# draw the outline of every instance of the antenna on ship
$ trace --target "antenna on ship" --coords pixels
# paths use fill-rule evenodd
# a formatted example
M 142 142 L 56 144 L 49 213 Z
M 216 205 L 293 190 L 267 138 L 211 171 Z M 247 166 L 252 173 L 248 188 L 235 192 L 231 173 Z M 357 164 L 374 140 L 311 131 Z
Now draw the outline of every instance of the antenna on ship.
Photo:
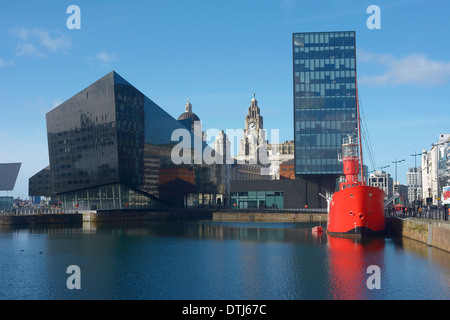
M 355 73 L 355 83 L 356 93 L 357 113 L 357 128 L 358 134 L 359 148 L 360 166 L 361 180 L 362 184 L 365 184 L 364 178 L 363 163 L 362 149 L 361 136 L 361 131 L 360 114 L 360 110 L 358 94 L 357 77 L 356 70 Z

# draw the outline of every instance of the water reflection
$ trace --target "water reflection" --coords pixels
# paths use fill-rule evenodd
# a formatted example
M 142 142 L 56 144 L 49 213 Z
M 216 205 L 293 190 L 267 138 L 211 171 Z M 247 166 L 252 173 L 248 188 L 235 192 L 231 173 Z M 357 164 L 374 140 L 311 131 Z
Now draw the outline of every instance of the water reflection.
M 367 268 L 372 265 L 376 265 L 382 270 L 385 268 L 383 251 L 385 247 L 385 238 L 365 239 L 340 238 L 328 236 L 328 250 L 330 286 L 330 298 L 351 300 L 360 299 L 367 299 L 371 297 L 371 293 L 376 293 L 368 289 L 366 282 L 368 277 Z
M 4 293 L 0 287 L 0 297 L 9 298 L 14 291 L 15 298 L 78 299 L 307 299 L 420 299 L 424 298 L 449 299 L 450 254 L 430 247 L 416 241 L 399 238 L 379 238 L 367 240 L 336 238 L 311 232 L 312 223 L 216 222 L 209 220 L 162 221 L 99 223 L 86 223 L 82 225 L 53 227 L 37 226 L 22 228 L 0 228 L 0 254 L 5 257 L 0 263 L 3 272 L 0 276 L 0 283 L 12 290 Z M 83 273 L 83 290 L 71 293 L 65 286 L 66 275 L 65 270 L 71 264 L 79 265 Z M 369 276 L 366 269 L 371 265 L 377 265 L 381 271 L 381 290 L 369 290 L 365 284 Z M 31 285 L 38 289 L 32 292 L 27 291 Z M 27 279 L 27 285 L 23 286 L 20 279 Z

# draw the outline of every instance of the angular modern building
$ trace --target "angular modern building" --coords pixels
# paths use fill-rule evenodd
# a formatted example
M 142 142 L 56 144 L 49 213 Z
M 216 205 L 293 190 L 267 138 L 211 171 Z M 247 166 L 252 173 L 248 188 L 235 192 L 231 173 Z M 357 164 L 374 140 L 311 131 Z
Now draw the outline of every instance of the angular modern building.
M 342 32 L 321 32 L 293 33 L 293 78 L 294 100 L 294 132 L 295 154 L 295 174 L 309 181 L 334 190 L 336 178 L 343 173 L 342 164 L 338 162 L 338 154 L 341 150 L 342 139 L 348 135 L 357 133 L 356 86 L 356 65 L 355 32 L 351 31 Z
M 13 191 L 21 165 L 21 163 L 0 163 L 0 191 Z M 4 211 L 8 212 L 13 206 L 13 197 L 7 196 L 0 196 L 0 213 L 4 212 Z
M 188 198 L 193 200 L 198 205 L 215 204 L 216 195 L 225 191 L 220 164 L 207 165 L 190 163 L 174 164 L 172 150 L 183 139 L 178 136 L 173 142 L 172 133 L 178 129 L 187 131 L 191 140 L 188 146 L 193 146 L 197 138 L 178 121 L 115 72 L 113 71 L 46 114 L 50 166 L 29 179 L 29 196 L 49 195 L 64 207 L 73 207 L 97 209 L 154 208 L 164 206 L 184 206 Z M 39 181 L 46 177 L 47 181 L 40 182 L 50 184 L 50 189 L 38 189 Z M 200 140 L 200 153 L 209 147 Z M 193 158 L 195 153 L 193 147 L 187 151 Z
M 12 191 L 14 188 L 21 165 L 21 163 L 0 163 L 0 191 Z

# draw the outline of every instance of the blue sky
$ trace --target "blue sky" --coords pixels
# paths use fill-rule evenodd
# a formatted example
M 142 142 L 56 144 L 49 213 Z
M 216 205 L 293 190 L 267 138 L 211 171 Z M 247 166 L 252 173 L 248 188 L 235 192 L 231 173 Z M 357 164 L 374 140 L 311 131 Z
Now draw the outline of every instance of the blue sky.
M 405 184 L 407 168 L 414 166 L 414 153 L 429 148 L 441 133 L 450 133 L 449 103 L 450 99 L 450 31 L 448 25 L 450 2 L 431 0 L 327 0 L 309 1 L 287 0 L 191 1 L 187 0 L 145 1 L 3 1 L 0 7 L 0 148 L 0 162 L 23 162 L 15 188 L 9 195 L 28 197 L 28 178 L 48 165 L 45 113 L 113 70 L 117 72 L 147 96 L 176 118 L 182 113 L 188 97 L 206 129 L 235 129 L 244 127 L 244 118 L 254 91 L 260 107 L 266 129 L 279 129 L 280 141 L 293 139 L 292 55 L 292 32 L 356 30 L 358 83 L 361 102 L 377 167 L 391 165 L 386 170 L 395 176 L 394 160 L 406 159 L 398 167 L 398 179 Z M 68 18 L 67 7 L 74 4 L 81 8 L 81 29 L 68 30 L 66 23 Z M 368 30 L 366 22 L 371 15 L 365 12 L 370 5 L 378 5 L 381 11 L 381 29 Z

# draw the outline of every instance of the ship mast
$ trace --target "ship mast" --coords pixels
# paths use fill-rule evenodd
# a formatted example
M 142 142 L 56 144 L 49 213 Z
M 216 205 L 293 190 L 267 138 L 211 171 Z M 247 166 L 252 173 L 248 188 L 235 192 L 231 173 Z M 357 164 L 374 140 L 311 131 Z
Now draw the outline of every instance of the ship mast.
M 357 127 L 359 143 L 359 152 L 360 164 L 361 180 L 362 184 L 365 184 L 364 178 L 363 163 L 362 149 L 361 136 L 361 130 L 360 115 L 360 111 L 358 94 L 357 79 L 357 75 L 355 70 L 355 83 L 356 93 L 357 113 Z

